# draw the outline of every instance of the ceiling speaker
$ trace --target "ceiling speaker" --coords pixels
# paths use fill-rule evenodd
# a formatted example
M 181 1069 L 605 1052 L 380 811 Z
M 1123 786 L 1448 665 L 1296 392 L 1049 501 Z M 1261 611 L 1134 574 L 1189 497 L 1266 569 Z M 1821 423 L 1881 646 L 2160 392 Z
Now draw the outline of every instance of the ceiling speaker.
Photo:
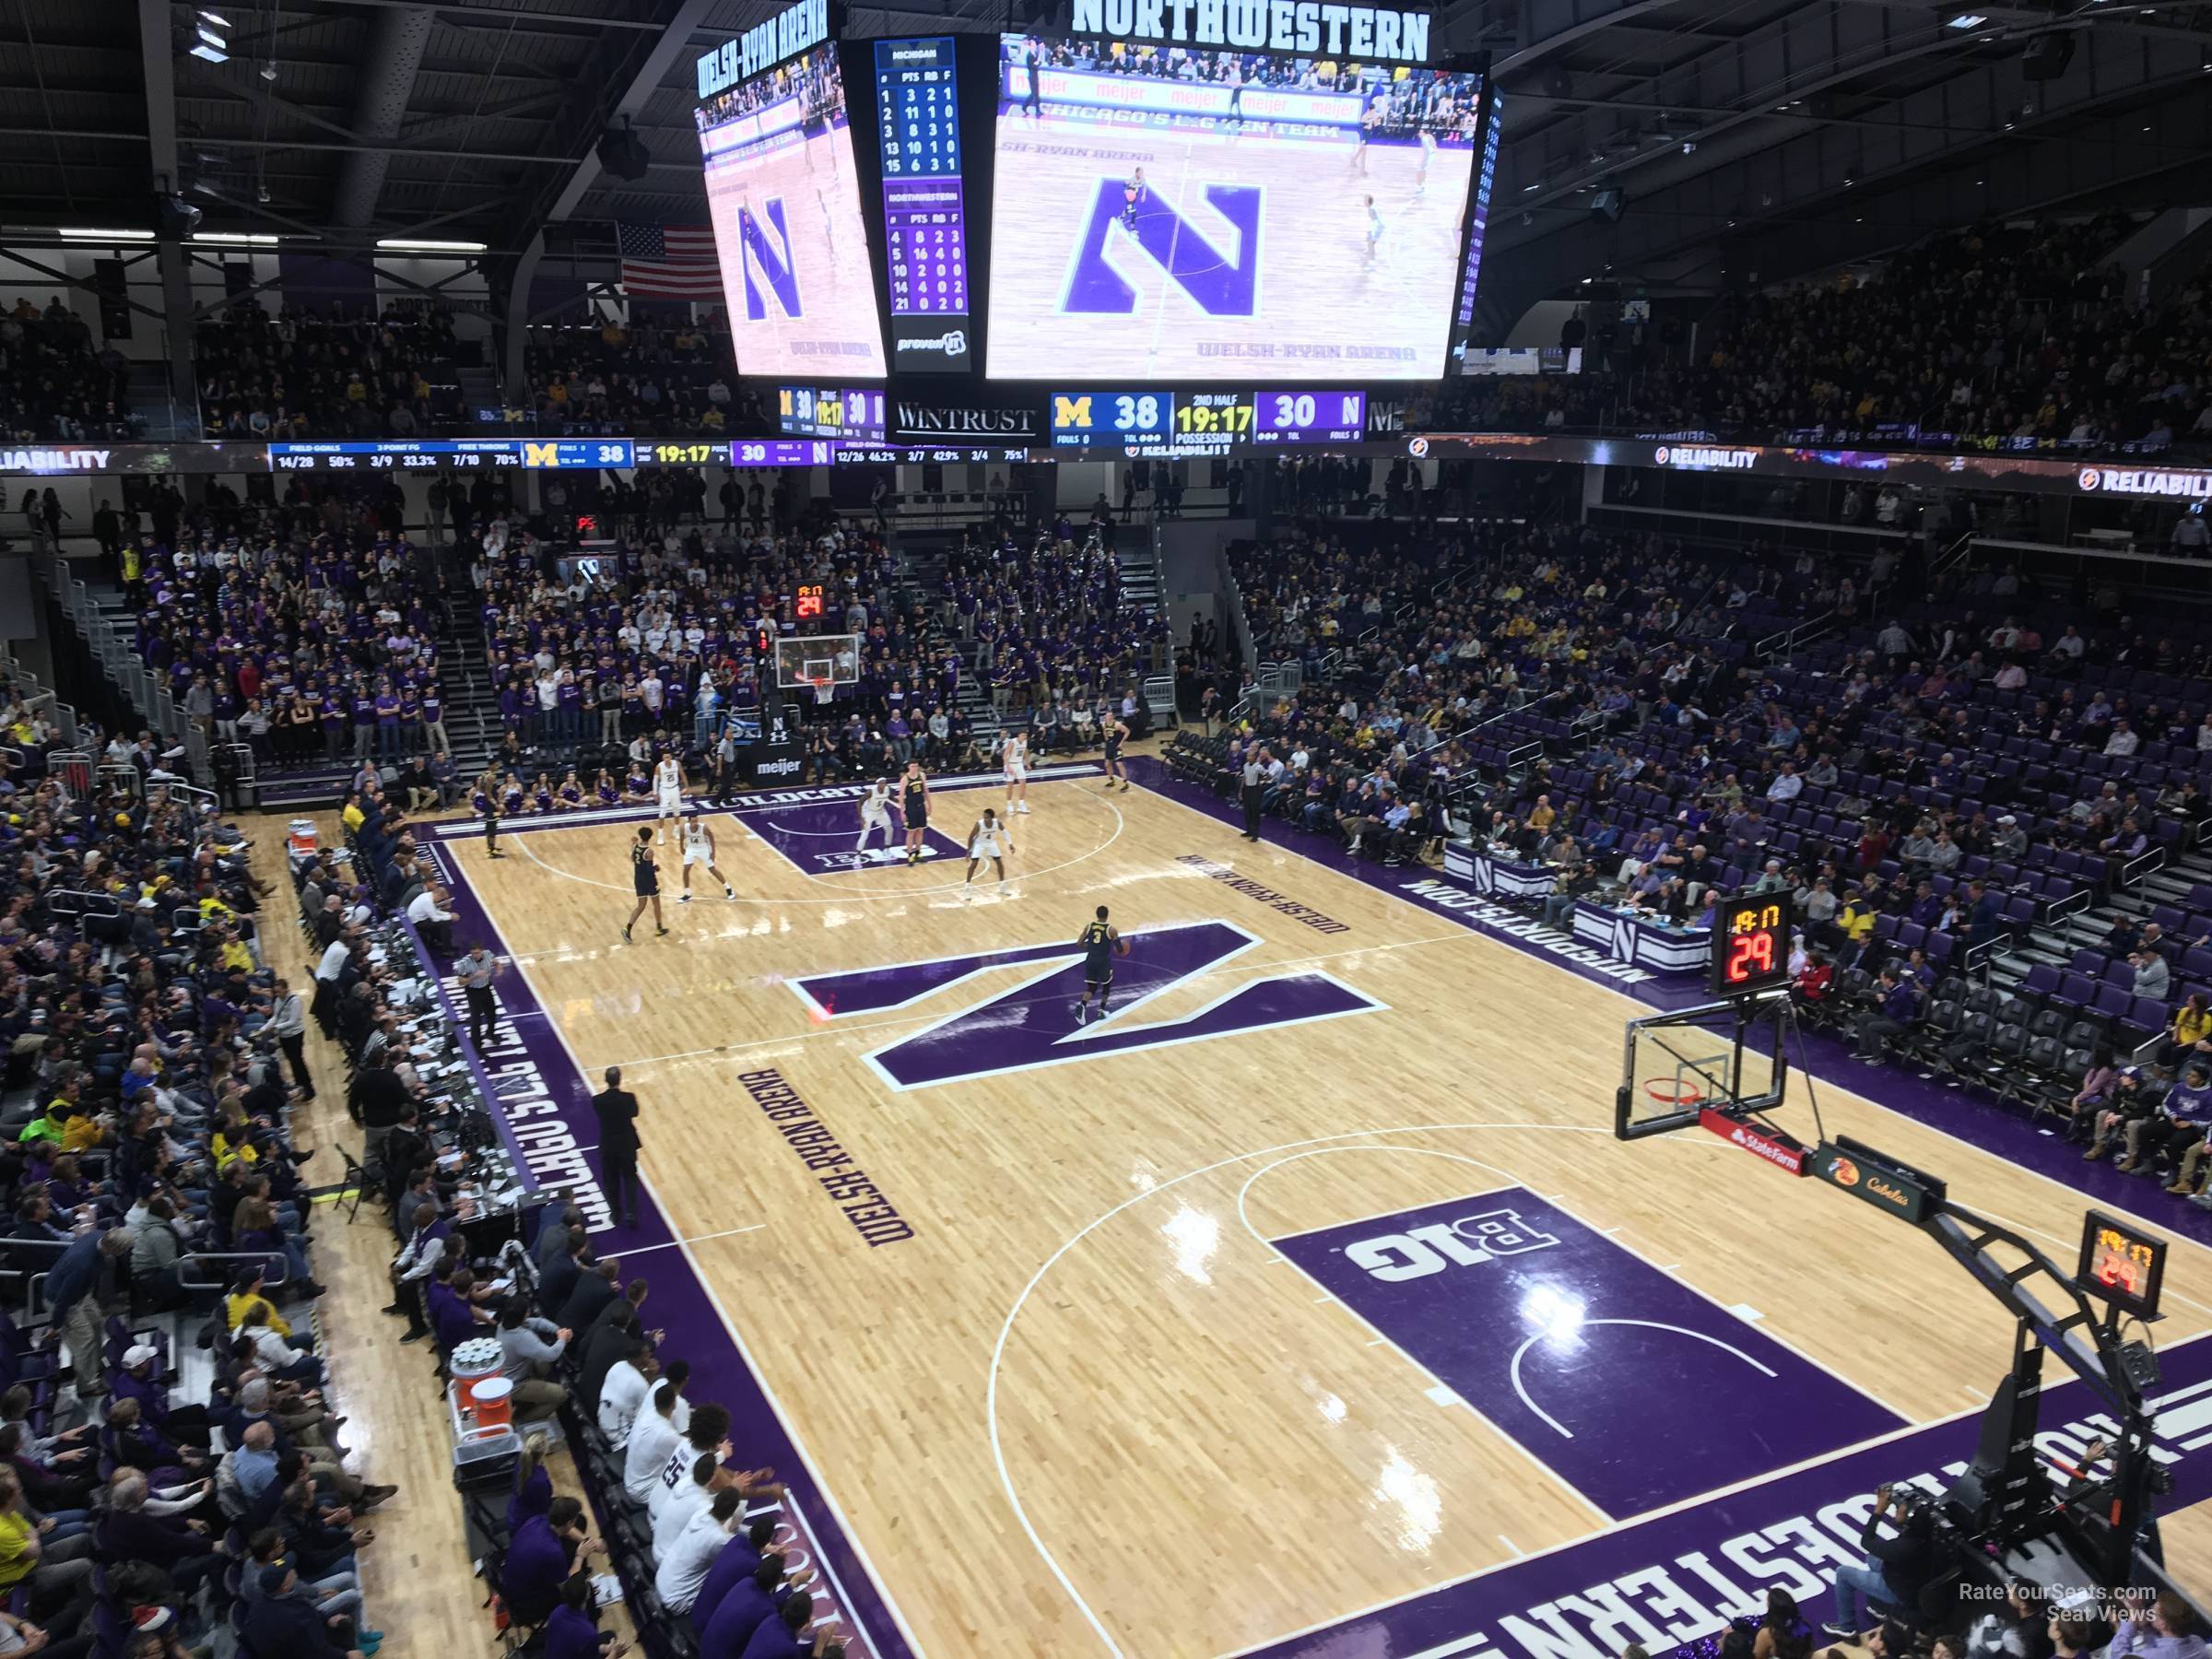
M 608 127 L 595 148 L 600 166 L 611 176 L 628 182 L 635 182 L 644 177 L 651 166 L 651 155 L 646 146 L 631 130 L 629 117 L 625 116 L 619 128 Z

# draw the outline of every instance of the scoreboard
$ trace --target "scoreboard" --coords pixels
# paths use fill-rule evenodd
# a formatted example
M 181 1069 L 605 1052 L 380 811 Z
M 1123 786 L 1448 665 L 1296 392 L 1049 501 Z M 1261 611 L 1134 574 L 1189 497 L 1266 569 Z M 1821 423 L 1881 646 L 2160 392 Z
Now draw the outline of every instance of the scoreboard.
M 625 439 L 548 440 L 494 438 L 489 439 L 296 441 L 271 442 L 266 446 L 271 472 L 467 469 L 497 467 L 536 469 L 629 469 L 638 464 L 641 449 L 650 452 L 654 446 Z
M 1112 448 L 1139 458 L 1181 458 L 1227 454 L 1246 444 L 1271 445 L 1355 441 L 1364 437 L 1367 406 L 1365 392 L 1337 389 L 1324 391 L 1114 391 L 1053 394 L 1052 400 L 1052 443 L 1058 448 Z
M 881 442 L 886 437 L 886 394 L 881 389 L 837 388 L 784 385 L 778 388 L 779 429 L 788 435 Z
M 951 37 L 877 41 L 875 44 L 875 85 L 894 371 L 926 373 L 966 371 L 971 365 L 966 322 L 970 313 L 969 276 L 955 46 Z

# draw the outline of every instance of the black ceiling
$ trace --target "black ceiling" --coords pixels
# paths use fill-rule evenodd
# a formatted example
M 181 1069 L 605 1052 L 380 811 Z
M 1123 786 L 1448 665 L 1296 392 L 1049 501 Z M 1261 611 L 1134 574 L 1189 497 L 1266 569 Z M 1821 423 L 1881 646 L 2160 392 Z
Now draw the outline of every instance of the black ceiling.
M 2212 4 L 2001 6 L 1960 29 L 1958 8 L 1862 0 L 1466 0 L 1441 10 L 1436 38 L 1446 50 L 1488 49 L 1507 102 L 1484 305 L 1495 319 L 1606 276 L 1655 291 L 1699 290 L 1754 272 L 1768 279 L 1893 247 L 1945 224 L 2067 206 L 2203 204 L 2212 147 Z M 774 11 L 764 0 L 488 0 L 423 7 L 399 0 L 276 0 L 208 6 L 229 22 L 226 64 L 177 54 L 196 8 L 165 0 L 13 0 L 0 10 L 0 162 L 6 241 L 23 243 L 33 227 L 150 225 L 155 176 L 172 154 L 179 183 L 206 213 L 203 229 L 313 238 L 358 251 L 384 237 L 472 241 L 513 253 L 544 229 L 562 245 L 601 245 L 614 218 L 700 223 L 705 210 L 690 118 L 693 57 Z M 848 34 L 996 29 L 1006 6 L 918 1 L 912 8 L 851 8 Z M 603 177 L 590 157 L 599 132 L 627 112 L 656 159 L 636 183 Z M 2073 36 L 2073 61 L 2057 80 L 2028 81 L 2020 57 L 2029 39 L 2058 30 Z M 1628 202 L 1618 224 L 1592 218 L 1590 197 L 1618 186 Z

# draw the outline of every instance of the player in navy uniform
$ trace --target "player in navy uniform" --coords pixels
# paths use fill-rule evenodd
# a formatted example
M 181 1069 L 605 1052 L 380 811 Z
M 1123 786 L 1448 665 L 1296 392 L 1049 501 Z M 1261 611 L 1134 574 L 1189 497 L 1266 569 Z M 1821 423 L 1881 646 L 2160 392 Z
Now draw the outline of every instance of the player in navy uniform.
M 641 826 L 630 850 L 636 906 L 621 930 L 626 942 L 632 942 L 631 928 L 649 904 L 653 911 L 657 935 L 665 935 L 669 931 L 663 923 L 657 867 L 653 848 L 654 831 L 651 826 Z
M 1148 189 L 1142 166 L 1133 168 L 1132 176 L 1124 182 L 1124 208 L 1121 217 L 1123 227 L 1132 236 L 1135 235 L 1139 206 L 1147 198 Z
M 1098 905 L 1093 922 L 1086 925 L 1077 941 L 1085 950 L 1084 992 L 1076 1010 L 1078 1025 L 1087 1023 L 1088 1007 L 1095 994 L 1102 1018 L 1106 1013 L 1112 978 L 1112 956 L 1128 956 L 1129 945 L 1110 924 L 1108 906 Z
M 488 857 L 503 858 L 504 854 L 499 851 L 497 843 L 500 817 L 500 782 L 496 770 L 488 768 L 479 776 L 473 802 L 484 821 L 486 851 Z
M 1129 729 L 1117 713 L 1109 712 L 1105 717 L 1103 729 L 1106 789 L 1112 791 L 1117 779 L 1124 793 L 1129 789 L 1129 782 L 1121 759 L 1122 746 L 1130 734 Z
M 902 818 L 905 829 L 906 862 L 911 866 L 920 864 L 924 851 L 928 810 L 928 785 L 919 761 L 909 760 L 902 781 Z

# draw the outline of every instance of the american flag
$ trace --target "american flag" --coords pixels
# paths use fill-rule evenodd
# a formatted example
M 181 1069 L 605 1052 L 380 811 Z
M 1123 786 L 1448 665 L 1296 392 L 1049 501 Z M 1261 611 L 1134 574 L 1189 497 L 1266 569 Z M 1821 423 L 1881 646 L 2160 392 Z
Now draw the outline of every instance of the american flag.
M 717 303 L 724 299 L 713 232 L 710 227 L 641 225 L 618 222 L 616 228 L 620 264 L 620 283 L 629 297 Z

